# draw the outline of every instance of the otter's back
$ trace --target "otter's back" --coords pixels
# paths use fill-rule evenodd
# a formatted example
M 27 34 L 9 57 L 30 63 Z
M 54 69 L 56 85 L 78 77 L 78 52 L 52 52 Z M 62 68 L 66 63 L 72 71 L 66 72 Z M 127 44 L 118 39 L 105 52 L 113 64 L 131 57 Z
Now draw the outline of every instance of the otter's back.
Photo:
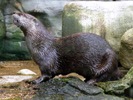
M 76 34 L 69 36 L 65 37 L 60 40 L 59 40 L 61 44 L 60 49 L 59 47 L 60 58 L 59 56 L 61 63 L 60 61 L 62 67 L 63 66 L 69 67 L 73 68 L 71 66 L 77 67 L 77 69 L 81 69 L 85 67 L 88 67 L 87 70 L 91 70 L 91 69 L 95 64 L 99 64 L 100 63 L 103 56 L 106 52 L 107 49 L 111 49 L 110 45 L 102 38 L 99 36 L 94 34 L 88 33 L 81 33 L 83 34 L 78 33 L 80 34 Z M 70 70 L 72 70 L 71 68 Z M 82 68 L 79 68 L 80 67 Z

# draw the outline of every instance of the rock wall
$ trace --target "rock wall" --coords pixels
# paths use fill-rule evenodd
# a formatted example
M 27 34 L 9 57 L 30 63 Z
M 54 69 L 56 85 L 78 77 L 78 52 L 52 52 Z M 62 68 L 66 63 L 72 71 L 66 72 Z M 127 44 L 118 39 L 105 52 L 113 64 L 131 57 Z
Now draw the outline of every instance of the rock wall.
M 128 55 L 122 53 L 126 51 L 122 41 L 121 42 L 121 38 L 126 31 L 133 27 L 133 1 L 129 1 L 103 0 L 98 0 L 94 1 L 90 0 L 83 1 L 71 0 L 54 0 L 50 1 L 44 0 L 0 0 L 0 60 L 22 60 L 31 59 L 31 57 L 27 49 L 23 34 L 21 30 L 13 24 L 12 20 L 12 16 L 11 16 L 14 11 L 17 11 L 29 13 L 33 15 L 39 19 L 46 26 L 48 30 L 58 37 L 69 35 L 78 32 L 91 32 L 100 35 L 106 39 L 117 53 L 119 54 L 120 61 L 123 66 L 127 66 L 126 68 L 130 68 L 132 66 L 133 60 L 129 60 L 131 64 L 129 65 L 128 66 L 123 63 L 123 61 L 127 62 L 127 59 Z M 110 1 L 108 2 L 102 2 L 104 1 Z M 131 52 L 128 51 L 129 55 Z M 123 59 L 120 58 L 122 57 Z
M 1 7 L 0 14 L 0 30 L 1 28 L 0 35 L 0 43 L 1 41 L 0 50 L 0 60 L 14 60 L 29 59 L 31 58 L 26 47 L 25 40 L 24 42 L 24 37 L 22 31 L 13 24 L 12 19 L 12 13 L 17 10 L 15 7 L 15 3 L 18 3 L 14 0 L 4 0 L 6 1 L 2 1 L 0 2 Z

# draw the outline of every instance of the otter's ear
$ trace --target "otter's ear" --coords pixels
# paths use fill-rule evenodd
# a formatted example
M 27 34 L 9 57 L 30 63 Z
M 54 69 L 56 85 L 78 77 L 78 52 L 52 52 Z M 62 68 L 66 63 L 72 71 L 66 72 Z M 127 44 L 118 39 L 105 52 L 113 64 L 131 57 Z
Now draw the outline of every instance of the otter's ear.
M 36 26 L 38 26 L 39 25 L 36 19 L 33 19 L 33 21 L 34 21 Z

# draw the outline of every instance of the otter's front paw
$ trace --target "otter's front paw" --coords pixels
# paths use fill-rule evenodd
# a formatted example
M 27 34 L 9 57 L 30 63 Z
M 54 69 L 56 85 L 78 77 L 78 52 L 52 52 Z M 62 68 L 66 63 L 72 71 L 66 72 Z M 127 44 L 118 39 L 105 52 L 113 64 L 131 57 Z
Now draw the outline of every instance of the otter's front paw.
M 47 75 L 43 75 L 41 76 L 35 80 L 31 81 L 27 81 L 27 83 L 32 84 L 38 84 L 49 80 L 51 77 Z
M 40 77 L 32 81 L 32 84 L 37 84 L 41 83 L 45 81 L 43 76 L 40 76 Z

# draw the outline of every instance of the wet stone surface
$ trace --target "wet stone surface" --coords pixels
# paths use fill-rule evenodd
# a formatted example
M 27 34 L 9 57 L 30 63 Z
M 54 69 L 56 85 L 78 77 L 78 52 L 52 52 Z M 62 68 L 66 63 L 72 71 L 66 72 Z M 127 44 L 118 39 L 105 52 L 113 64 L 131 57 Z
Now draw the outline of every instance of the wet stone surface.
M 64 79 L 57 78 L 59 79 L 51 79 L 50 81 L 42 83 L 36 87 L 37 90 L 35 94 L 36 94 L 33 98 L 33 100 L 124 100 L 123 98 L 115 97 L 117 96 L 108 95 L 104 94 L 102 89 L 98 87 L 94 86 L 91 86 L 84 82 L 76 78 L 62 78 Z

